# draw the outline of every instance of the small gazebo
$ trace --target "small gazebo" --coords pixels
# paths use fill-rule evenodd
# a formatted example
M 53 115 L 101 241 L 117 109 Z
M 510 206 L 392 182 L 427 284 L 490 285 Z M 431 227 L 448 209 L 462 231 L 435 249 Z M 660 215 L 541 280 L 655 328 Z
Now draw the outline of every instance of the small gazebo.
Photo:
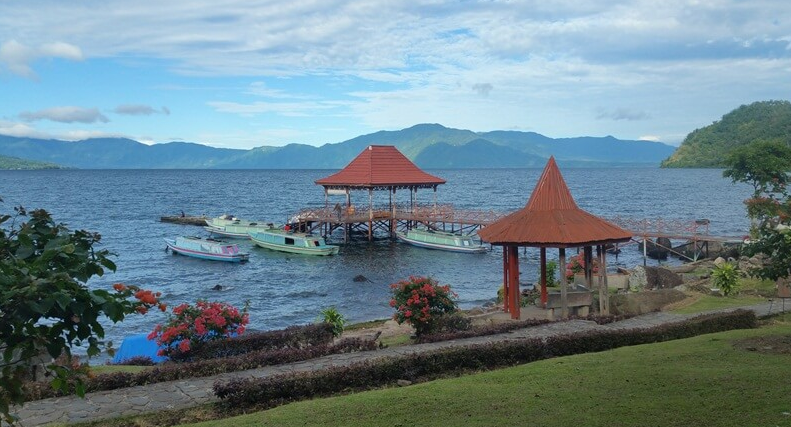
M 546 308 L 547 301 L 546 248 L 559 248 L 559 267 L 561 278 L 565 277 L 566 263 L 565 248 L 584 248 L 585 277 L 588 289 L 592 289 L 593 246 L 595 247 L 599 264 L 599 308 L 602 313 L 609 313 L 609 303 L 607 295 L 606 258 L 606 245 L 629 241 L 632 235 L 620 227 L 580 209 L 576 204 L 557 166 L 554 157 L 550 158 L 525 207 L 483 228 L 479 233 L 482 240 L 503 247 L 504 310 L 510 312 L 513 319 L 520 318 L 520 303 L 518 247 L 540 247 L 541 295 L 541 304 Z M 561 311 L 564 318 L 568 316 L 567 286 L 564 282 L 561 286 Z
M 386 190 L 389 194 L 389 212 L 394 216 L 394 205 L 393 200 L 398 189 L 405 189 L 410 191 L 410 205 L 414 205 L 418 189 L 433 189 L 436 195 L 437 185 L 445 184 L 445 180 L 424 172 L 405 156 L 395 146 L 371 145 L 366 148 L 344 168 L 338 172 L 324 178 L 318 179 L 315 183 L 324 187 L 326 206 L 329 194 L 342 194 L 346 196 L 346 207 L 352 206 L 350 192 L 355 190 L 368 191 L 369 198 L 368 233 L 369 240 L 371 239 L 374 219 L 373 196 L 373 191 Z

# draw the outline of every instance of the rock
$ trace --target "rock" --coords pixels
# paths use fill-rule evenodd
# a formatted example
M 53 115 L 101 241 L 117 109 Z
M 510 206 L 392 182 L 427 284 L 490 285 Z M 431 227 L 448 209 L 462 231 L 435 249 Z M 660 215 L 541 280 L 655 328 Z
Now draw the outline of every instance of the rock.
M 671 247 L 670 240 L 666 238 L 659 238 L 656 243 L 650 239 L 639 243 L 638 248 L 641 253 L 645 253 L 648 257 L 661 260 L 666 259 L 669 252 L 669 248 Z
M 398 379 L 400 380 L 397 380 L 397 385 L 401 387 L 403 387 L 408 386 L 412 384 L 412 382 L 407 380 L 402 379 Z
M 726 261 L 723 257 L 717 257 L 714 261 L 715 266 L 719 266 L 727 262 Z
M 371 282 L 368 278 L 362 275 L 358 275 L 353 278 L 354 283 L 355 282 Z
M 638 266 L 631 271 L 629 276 L 628 283 L 628 288 L 633 291 L 639 292 L 645 289 L 647 281 L 645 270 L 642 266 Z
M 223 290 L 223 286 L 218 284 L 211 288 L 211 289 L 215 291 L 219 291 Z
M 643 314 L 660 310 L 664 306 L 680 301 L 687 297 L 684 293 L 676 289 L 661 289 L 663 290 L 647 291 L 638 293 L 622 294 L 614 295 L 610 297 L 610 305 L 611 313 L 617 315 L 627 315 L 632 314 L 636 315 Z
M 649 290 L 658 289 L 668 289 L 676 287 L 684 283 L 682 277 L 666 268 L 660 267 L 653 267 L 647 266 L 644 267 L 646 278 L 646 282 L 645 289 Z

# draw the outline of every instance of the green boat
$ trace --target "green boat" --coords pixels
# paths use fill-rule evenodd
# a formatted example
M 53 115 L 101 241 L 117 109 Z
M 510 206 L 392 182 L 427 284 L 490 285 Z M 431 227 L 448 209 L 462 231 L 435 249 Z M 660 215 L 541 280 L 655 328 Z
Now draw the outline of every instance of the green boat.
M 327 245 L 324 238 L 311 234 L 295 232 L 280 228 L 271 227 L 261 231 L 251 232 L 249 236 L 255 244 L 261 247 L 277 251 L 292 253 L 311 255 L 333 255 L 339 253 L 339 246 Z
M 415 229 L 410 229 L 405 233 L 397 232 L 396 237 L 400 240 L 412 245 L 425 248 L 467 253 L 480 253 L 488 251 L 485 246 L 474 240 L 472 236 L 444 232 L 431 230 Z
M 222 215 L 222 216 L 205 220 L 206 224 L 204 229 L 214 235 L 232 238 L 250 239 L 249 233 L 263 231 L 271 227 L 260 222 L 254 222 L 237 218 L 232 215 Z

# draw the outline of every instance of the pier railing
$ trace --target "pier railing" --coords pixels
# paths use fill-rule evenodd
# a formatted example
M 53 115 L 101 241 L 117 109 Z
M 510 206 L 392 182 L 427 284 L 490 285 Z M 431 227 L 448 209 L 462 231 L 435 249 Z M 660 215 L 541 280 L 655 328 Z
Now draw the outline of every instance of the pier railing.
M 475 224 L 485 226 L 504 216 L 503 212 L 470 210 L 459 210 L 448 204 L 422 204 L 410 206 L 409 204 L 395 204 L 393 213 L 388 205 L 381 204 L 373 206 L 373 220 L 380 220 L 394 219 L 427 222 L 442 222 L 462 224 Z M 340 206 L 336 205 L 327 207 L 310 207 L 300 210 L 292 219 L 293 221 L 312 222 L 347 223 L 366 222 L 370 219 L 369 206 L 365 205 Z

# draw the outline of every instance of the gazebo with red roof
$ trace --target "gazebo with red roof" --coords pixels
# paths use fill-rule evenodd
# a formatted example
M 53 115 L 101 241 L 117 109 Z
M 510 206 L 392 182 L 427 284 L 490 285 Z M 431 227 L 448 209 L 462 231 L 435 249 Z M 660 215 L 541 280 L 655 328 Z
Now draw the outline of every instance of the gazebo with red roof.
M 559 273 L 564 277 L 566 268 L 565 249 L 584 247 L 585 276 L 588 288 L 592 288 L 593 264 L 592 248 L 596 246 L 599 265 L 599 303 L 601 313 L 607 313 L 609 309 L 607 294 L 606 257 L 605 245 L 629 241 L 632 235 L 616 225 L 595 216 L 579 208 L 573 198 L 557 166 L 554 157 L 550 158 L 530 198 L 525 207 L 487 226 L 478 232 L 481 239 L 493 245 L 503 246 L 504 286 L 504 310 L 511 313 L 511 318 L 520 318 L 518 247 L 540 247 L 541 277 L 541 303 L 545 308 L 547 303 L 546 274 L 546 248 L 559 248 Z M 561 283 L 561 308 L 563 317 L 568 317 L 567 285 Z
M 437 186 L 445 183 L 446 181 L 423 171 L 393 146 L 371 145 L 364 149 L 361 153 L 339 172 L 318 180 L 314 182 L 324 187 L 325 193 L 325 205 L 329 194 L 345 194 L 347 208 L 351 206 L 350 190 L 368 190 L 369 196 L 369 213 L 368 236 L 371 240 L 374 219 L 373 206 L 373 191 L 380 190 L 388 190 L 390 197 L 390 213 L 394 210 L 393 197 L 398 189 L 410 189 L 410 202 L 413 204 L 417 190 L 431 188 L 436 192 Z

